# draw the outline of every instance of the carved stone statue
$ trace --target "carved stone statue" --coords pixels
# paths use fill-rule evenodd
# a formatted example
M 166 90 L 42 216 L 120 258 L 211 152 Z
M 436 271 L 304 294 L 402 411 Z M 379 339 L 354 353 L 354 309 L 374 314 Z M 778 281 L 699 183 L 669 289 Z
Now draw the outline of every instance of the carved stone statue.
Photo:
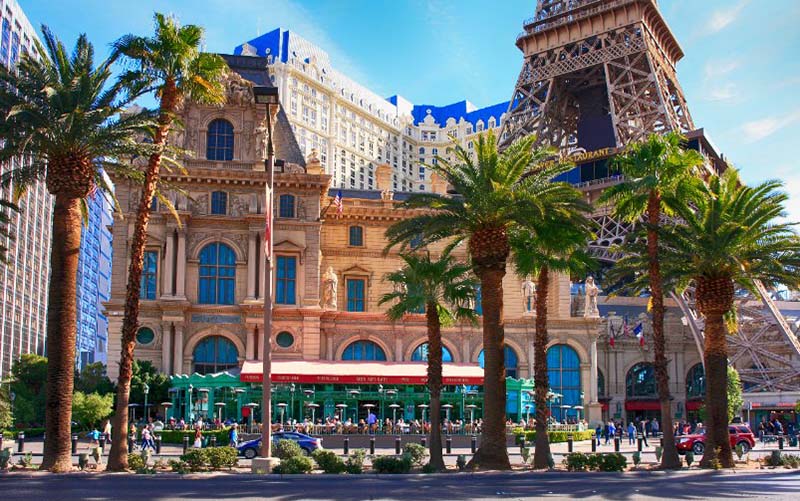
M 307 163 L 318 162 L 319 160 L 319 153 L 317 149 L 318 148 L 312 148 L 306 160 Z
M 228 104 L 243 106 L 254 104 L 254 97 L 252 89 L 252 83 L 241 77 L 238 73 L 232 71 L 227 74 L 227 83 L 226 87 Z
M 586 279 L 585 288 L 585 298 L 584 317 L 589 318 L 599 318 L 599 312 L 597 304 L 597 298 L 600 291 L 599 287 L 595 283 L 594 278 L 590 276 Z
M 338 278 L 332 266 L 329 267 L 323 276 L 323 288 L 322 301 L 323 309 L 337 310 Z
M 381 191 L 381 199 L 384 201 L 389 201 L 393 200 L 394 193 L 395 192 L 388 188 Z
M 265 159 L 267 157 L 268 135 L 268 129 L 265 119 L 255 129 L 256 143 L 257 146 L 256 151 L 257 158 L 261 159 Z
M 526 276 L 524 281 L 521 286 L 521 290 L 523 297 L 523 309 L 526 314 L 533 314 L 535 311 L 536 291 L 536 284 L 531 280 L 530 276 Z

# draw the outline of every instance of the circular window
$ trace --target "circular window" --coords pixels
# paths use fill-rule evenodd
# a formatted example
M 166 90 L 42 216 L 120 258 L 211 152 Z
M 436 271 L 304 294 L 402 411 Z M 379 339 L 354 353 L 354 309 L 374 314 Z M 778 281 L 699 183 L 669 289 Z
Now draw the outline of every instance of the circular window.
M 145 327 L 138 329 L 136 336 L 136 342 L 141 345 L 147 345 L 152 343 L 155 338 L 155 334 L 152 329 Z
M 294 342 L 294 336 L 290 333 L 286 331 L 281 331 L 276 337 L 276 341 L 277 345 L 283 348 L 288 348 L 292 346 Z

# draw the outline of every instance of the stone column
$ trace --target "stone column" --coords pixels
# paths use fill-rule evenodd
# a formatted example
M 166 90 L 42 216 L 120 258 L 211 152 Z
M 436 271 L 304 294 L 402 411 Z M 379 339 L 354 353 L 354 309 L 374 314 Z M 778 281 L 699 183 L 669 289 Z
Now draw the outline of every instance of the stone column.
M 186 231 L 179 231 L 178 234 L 177 263 L 177 286 L 175 295 L 182 298 L 185 298 L 186 266 L 187 262 L 186 249 Z
M 170 360 L 172 355 L 171 330 L 171 323 L 166 323 L 162 325 L 162 364 L 161 371 L 166 374 L 170 374 Z
M 598 388 L 597 373 L 598 369 L 597 350 L 597 341 L 596 338 L 591 341 L 590 348 L 590 381 L 589 383 L 590 387 L 588 392 L 590 404 L 598 402 Z
M 175 331 L 175 337 L 173 349 L 173 365 L 172 370 L 174 374 L 184 374 L 183 365 L 183 351 L 184 347 L 183 332 L 184 326 L 177 323 L 174 327 Z
M 245 327 L 247 328 L 246 349 L 246 360 L 253 360 L 255 357 L 255 332 L 256 326 L 252 324 L 249 324 Z
M 175 244 L 174 231 L 168 227 L 166 238 L 166 250 L 163 270 L 162 283 L 162 296 L 173 296 L 174 294 L 173 284 L 175 253 Z
M 255 259 L 259 259 L 261 264 L 259 272 L 259 276 L 257 277 L 259 284 L 259 293 L 257 297 L 263 301 L 264 296 L 266 289 L 265 285 L 266 281 L 265 272 L 266 261 L 265 257 L 263 253 L 258 253 L 260 254 Z
M 255 299 L 256 279 L 257 259 L 256 252 L 257 234 L 250 231 L 249 236 L 249 240 L 247 262 L 247 299 Z

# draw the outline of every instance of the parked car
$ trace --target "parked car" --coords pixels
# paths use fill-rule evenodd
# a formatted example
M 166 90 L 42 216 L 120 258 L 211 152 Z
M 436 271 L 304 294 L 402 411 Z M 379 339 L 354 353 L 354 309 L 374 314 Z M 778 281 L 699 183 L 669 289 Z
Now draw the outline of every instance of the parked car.
M 321 438 L 315 438 L 301 433 L 293 432 L 279 432 L 271 434 L 273 442 L 280 440 L 292 440 L 298 443 L 305 454 L 309 455 L 315 450 L 323 448 Z M 261 446 L 261 438 L 256 439 L 240 443 L 237 447 L 238 454 L 248 459 L 252 459 L 259 454 Z
M 739 424 L 733 424 L 729 426 L 729 434 L 731 447 L 734 448 L 740 444 L 746 453 L 750 451 L 755 445 L 755 436 L 747 426 Z M 705 429 L 701 433 L 677 437 L 677 448 L 679 453 L 684 453 L 690 451 L 697 455 L 703 454 L 705 447 Z

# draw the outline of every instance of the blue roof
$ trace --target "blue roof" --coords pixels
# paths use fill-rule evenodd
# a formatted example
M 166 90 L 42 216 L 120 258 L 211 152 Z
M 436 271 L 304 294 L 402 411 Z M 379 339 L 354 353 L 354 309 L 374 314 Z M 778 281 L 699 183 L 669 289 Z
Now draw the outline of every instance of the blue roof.
M 478 109 L 476 109 L 469 101 L 463 100 L 458 102 L 443 106 L 425 105 L 414 105 L 412 112 L 415 125 L 422 123 L 430 110 L 430 115 L 434 118 L 435 122 L 441 126 L 445 124 L 450 117 L 458 121 L 462 118 L 474 125 L 481 119 L 485 125 L 492 116 L 498 121 L 501 115 L 507 111 L 509 102 L 505 102 Z M 393 104 L 397 104 L 393 97 L 388 99 Z
M 368 190 L 346 189 L 330 188 L 328 193 L 330 197 L 334 197 L 341 191 L 343 201 L 349 198 L 351 199 L 356 199 L 381 200 L 381 191 L 377 190 Z M 393 197 L 394 200 L 403 201 L 408 199 L 414 193 L 408 192 L 394 192 Z
M 279 57 L 280 61 L 285 62 L 288 60 L 288 52 L 287 48 L 289 32 L 285 30 L 282 34 L 280 27 L 274 30 L 266 33 L 256 38 L 249 40 L 247 44 L 253 46 L 256 50 L 258 56 L 265 57 L 269 55 Z M 234 55 L 242 55 L 244 44 L 237 46 L 234 50 Z

